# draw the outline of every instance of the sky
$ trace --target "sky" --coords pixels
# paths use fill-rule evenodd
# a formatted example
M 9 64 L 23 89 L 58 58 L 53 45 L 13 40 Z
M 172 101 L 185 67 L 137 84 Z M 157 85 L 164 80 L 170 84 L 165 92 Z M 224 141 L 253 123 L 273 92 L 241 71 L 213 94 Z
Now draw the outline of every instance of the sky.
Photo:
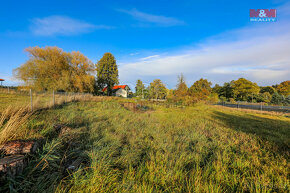
M 4 85 L 12 86 L 21 85 L 20 81 L 13 78 L 13 70 L 26 62 L 30 56 L 23 50 L 28 47 L 34 47 L 57 46 L 68 52 L 79 51 L 95 63 L 102 57 L 105 52 L 111 52 L 116 58 L 119 70 L 120 84 L 127 84 L 133 89 L 137 79 L 141 79 L 147 86 L 154 79 L 159 78 L 170 88 L 175 88 L 177 81 L 177 76 L 182 72 L 189 87 L 195 81 L 201 78 L 206 78 L 214 84 L 221 84 L 243 77 L 255 82 L 261 86 L 277 84 L 290 78 L 290 1 L 280 0 L 254 0 L 232 1 L 222 0 L 218 1 L 208 0 L 197 1 L 189 0 L 122 0 L 116 1 L 110 0 L 102 1 L 70 0 L 28 1 L 2 1 L 0 9 L 0 77 L 5 79 Z M 249 18 L 249 9 L 277 9 L 277 22 L 251 22 Z

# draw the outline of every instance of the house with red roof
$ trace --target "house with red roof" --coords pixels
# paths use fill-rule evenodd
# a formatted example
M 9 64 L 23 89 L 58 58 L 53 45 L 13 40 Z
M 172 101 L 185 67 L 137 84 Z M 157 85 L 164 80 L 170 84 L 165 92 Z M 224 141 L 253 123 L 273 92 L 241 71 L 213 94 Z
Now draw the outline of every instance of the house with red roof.
M 113 96 L 117 96 L 127 98 L 129 95 L 130 89 L 128 85 L 117 85 L 112 88 Z M 106 86 L 105 88 L 101 91 L 106 92 L 107 88 Z
M 0 78 L 1 85 L 2 87 L 2 82 L 6 80 Z

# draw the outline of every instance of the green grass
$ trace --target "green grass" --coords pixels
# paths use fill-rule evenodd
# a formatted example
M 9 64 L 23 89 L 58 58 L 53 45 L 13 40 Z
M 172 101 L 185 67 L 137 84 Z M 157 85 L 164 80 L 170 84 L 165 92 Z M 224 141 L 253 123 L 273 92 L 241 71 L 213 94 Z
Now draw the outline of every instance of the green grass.
M 205 105 L 197 105 L 193 107 L 180 108 L 160 106 L 156 106 L 147 111 L 131 111 L 121 106 L 119 100 L 109 100 L 101 102 L 80 102 L 66 104 L 55 109 L 48 109 L 35 112 L 26 125 L 31 134 L 27 134 L 24 138 L 45 138 L 44 148 L 38 151 L 22 175 L 18 176 L 14 179 L 6 179 L 0 186 L 2 191 L 31 192 L 289 192 L 289 153 L 290 119 L 282 115 L 274 115 L 240 111 Z M 78 157 L 82 158 L 83 162 L 78 170 L 69 174 L 65 169 L 68 164 Z M 58 137 L 52 126 L 57 123 L 64 124 L 72 129 L 69 133 Z
M 12 91 L 10 93 L 6 93 L 2 92 L 1 94 L 1 88 L 0 91 L 0 112 L 2 112 L 9 107 L 12 107 L 13 109 L 26 108 L 30 109 L 31 107 L 31 98 L 28 92 L 23 92 L 23 93 Z M 48 92 L 44 93 L 36 93 L 34 92 L 32 96 L 33 109 L 35 110 L 44 108 L 49 107 L 51 107 L 53 103 L 53 94 Z M 54 100 L 56 105 L 57 104 L 61 104 L 63 100 L 71 100 L 74 98 L 80 98 L 83 96 L 75 94 L 75 95 L 70 94 L 66 96 L 63 92 L 62 94 L 55 94 Z
M 30 99 L 28 95 L 10 94 L 4 93 L 0 93 L 0 112 L 2 111 L 9 106 L 11 106 L 24 107 L 30 104 Z

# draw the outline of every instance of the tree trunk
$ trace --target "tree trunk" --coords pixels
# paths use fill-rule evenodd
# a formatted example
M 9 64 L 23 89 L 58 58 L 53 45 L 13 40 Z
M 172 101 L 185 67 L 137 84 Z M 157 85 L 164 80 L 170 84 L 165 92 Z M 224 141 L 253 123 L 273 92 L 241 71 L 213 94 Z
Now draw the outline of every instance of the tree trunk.
M 16 174 L 20 174 L 23 170 L 25 164 L 24 159 L 24 155 L 13 155 L 0 159 L 0 173 L 8 174 L 12 176 L 15 176 Z
M 10 141 L 6 143 L 0 147 L 0 150 L 4 152 L 4 154 L 8 155 L 23 154 L 30 153 L 34 153 L 37 149 L 39 146 L 38 142 L 30 140 L 26 141 L 22 140 L 17 140 L 15 141 Z

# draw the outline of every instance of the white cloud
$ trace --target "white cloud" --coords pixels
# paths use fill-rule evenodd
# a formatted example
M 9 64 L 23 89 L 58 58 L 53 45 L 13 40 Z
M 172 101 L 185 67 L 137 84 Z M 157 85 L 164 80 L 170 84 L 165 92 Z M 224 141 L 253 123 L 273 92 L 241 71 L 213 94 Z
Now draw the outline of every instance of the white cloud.
M 32 24 L 30 28 L 35 35 L 45 36 L 62 35 L 74 35 L 83 33 L 87 33 L 93 31 L 97 29 L 110 29 L 113 27 L 102 25 L 96 25 L 92 24 L 65 16 L 47 16 L 49 17 L 41 18 L 35 18 L 31 20 Z
M 176 83 L 176 76 L 180 73 L 184 73 L 191 84 L 196 80 L 202 77 L 206 78 L 215 83 L 221 83 L 242 77 L 244 77 L 256 82 L 261 85 L 269 85 L 278 83 L 285 80 L 289 80 L 290 70 L 290 21 L 281 21 L 274 23 L 253 23 L 251 26 L 222 34 L 208 39 L 198 46 L 187 49 L 177 50 L 171 54 L 163 53 L 158 53 L 157 57 L 148 56 L 144 61 L 144 57 L 136 60 L 135 62 L 125 63 L 120 67 L 120 79 L 126 82 L 134 81 L 138 78 L 142 78 L 146 81 L 155 78 L 162 78 L 166 82 L 172 86 Z
M 125 13 L 133 17 L 135 19 L 144 22 L 156 24 L 164 26 L 169 26 L 184 25 L 185 23 L 185 22 L 178 19 L 172 17 L 168 17 L 159 15 L 155 15 L 142 12 L 137 10 L 138 9 L 126 10 L 122 9 L 118 9 L 118 11 Z
M 154 58 L 159 58 L 161 56 L 157 55 L 151 55 L 153 56 L 149 56 L 139 59 L 144 61 L 145 60 L 152 60 Z

